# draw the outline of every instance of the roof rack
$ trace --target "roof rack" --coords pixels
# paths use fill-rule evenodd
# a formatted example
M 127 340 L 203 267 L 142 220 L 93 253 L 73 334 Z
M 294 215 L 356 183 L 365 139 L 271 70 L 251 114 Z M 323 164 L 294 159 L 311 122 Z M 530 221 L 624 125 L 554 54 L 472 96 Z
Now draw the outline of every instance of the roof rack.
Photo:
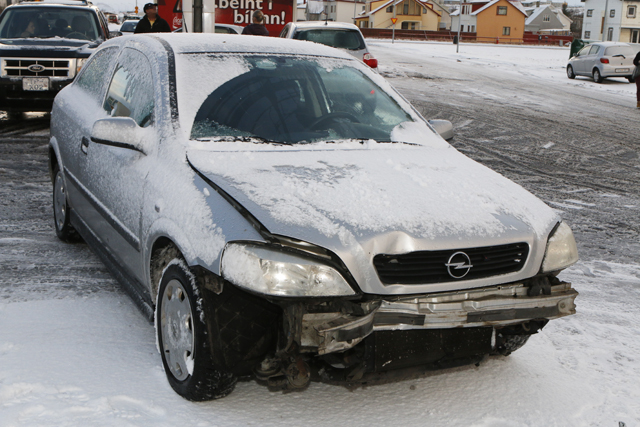
M 19 3 L 38 3 L 55 4 L 72 5 L 76 5 L 80 4 L 85 5 L 92 5 L 93 3 L 89 0 L 20 0 Z

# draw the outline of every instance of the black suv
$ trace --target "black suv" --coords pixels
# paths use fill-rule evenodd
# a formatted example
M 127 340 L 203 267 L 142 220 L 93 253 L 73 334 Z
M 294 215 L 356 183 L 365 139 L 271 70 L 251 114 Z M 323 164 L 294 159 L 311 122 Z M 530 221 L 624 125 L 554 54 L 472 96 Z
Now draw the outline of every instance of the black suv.
M 27 1 L 8 6 L 0 16 L 0 110 L 12 112 L 31 111 L 50 111 L 55 96 L 62 88 L 71 82 L 86 60 L 101 43 L 109 38 L 108 22 L 102 12 L 96 7 L 86 0 L 75 1 L 61 0 L 56 2 L 44 1 Z

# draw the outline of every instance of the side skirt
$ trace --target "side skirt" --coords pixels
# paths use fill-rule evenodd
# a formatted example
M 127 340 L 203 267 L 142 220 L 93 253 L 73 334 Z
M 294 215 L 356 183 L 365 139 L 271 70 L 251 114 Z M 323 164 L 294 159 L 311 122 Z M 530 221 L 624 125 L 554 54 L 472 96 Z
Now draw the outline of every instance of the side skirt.
M 118 263 L 116 259 L 84 222 L 73 210 L 70 210 L 70 222 L 82 237 L 91 249 L 101 260 L 105 265 L 111 274 L 120 284 L 130 296 L 146 318 L 153 323 L 154 313 L 153 303 L 149 293 L 142 284 L 123 269 Z

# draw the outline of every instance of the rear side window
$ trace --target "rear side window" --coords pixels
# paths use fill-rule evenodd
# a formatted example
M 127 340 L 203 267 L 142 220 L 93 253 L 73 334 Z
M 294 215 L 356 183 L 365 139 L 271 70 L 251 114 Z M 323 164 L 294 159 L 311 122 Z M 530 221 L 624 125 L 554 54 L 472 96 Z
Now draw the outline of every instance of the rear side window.
M 141 126 L 148 126 L 152 121 L 154 106 L 153 78 L 150 65 L 145 55 L 135 49 L 125 48 L 120 56 L 103 106 L 106 112 L 113 117 L 131 117 Z
M 361 35 L 358 31 L 354 30 L 326 29 L 310 29 L 308 30 L 301 30 L 296 32 L 293 38 L 295 39 L 312 41 L 336 48 L 352 50 L 361 50 L 365 49 L 365 44 Z
M 76 85 L 80 87 L 90 94 L 94 99 L 99 100 L 104 92 L 104 87 L 108 81 L 108 77 L 112 69 L 111 65 L 118 50 L 118 47 L 110 47 L 96 52 L 85 66 L 82 73 L 77 77 Z
M 597 54 L 600 48 L 599 46 L 592 46 L 589 52 L 589 55 L 593 55 Z

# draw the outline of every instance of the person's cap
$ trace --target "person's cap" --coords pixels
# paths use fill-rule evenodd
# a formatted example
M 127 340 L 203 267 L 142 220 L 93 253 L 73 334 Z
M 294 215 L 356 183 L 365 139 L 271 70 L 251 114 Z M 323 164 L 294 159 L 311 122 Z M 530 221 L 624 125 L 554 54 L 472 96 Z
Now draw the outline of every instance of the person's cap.
M 148 3 L 144 5 L 143 10 L 145 12 L 149 9 L 158 7 L 157 6 L 157 5 L 153 3 Z

